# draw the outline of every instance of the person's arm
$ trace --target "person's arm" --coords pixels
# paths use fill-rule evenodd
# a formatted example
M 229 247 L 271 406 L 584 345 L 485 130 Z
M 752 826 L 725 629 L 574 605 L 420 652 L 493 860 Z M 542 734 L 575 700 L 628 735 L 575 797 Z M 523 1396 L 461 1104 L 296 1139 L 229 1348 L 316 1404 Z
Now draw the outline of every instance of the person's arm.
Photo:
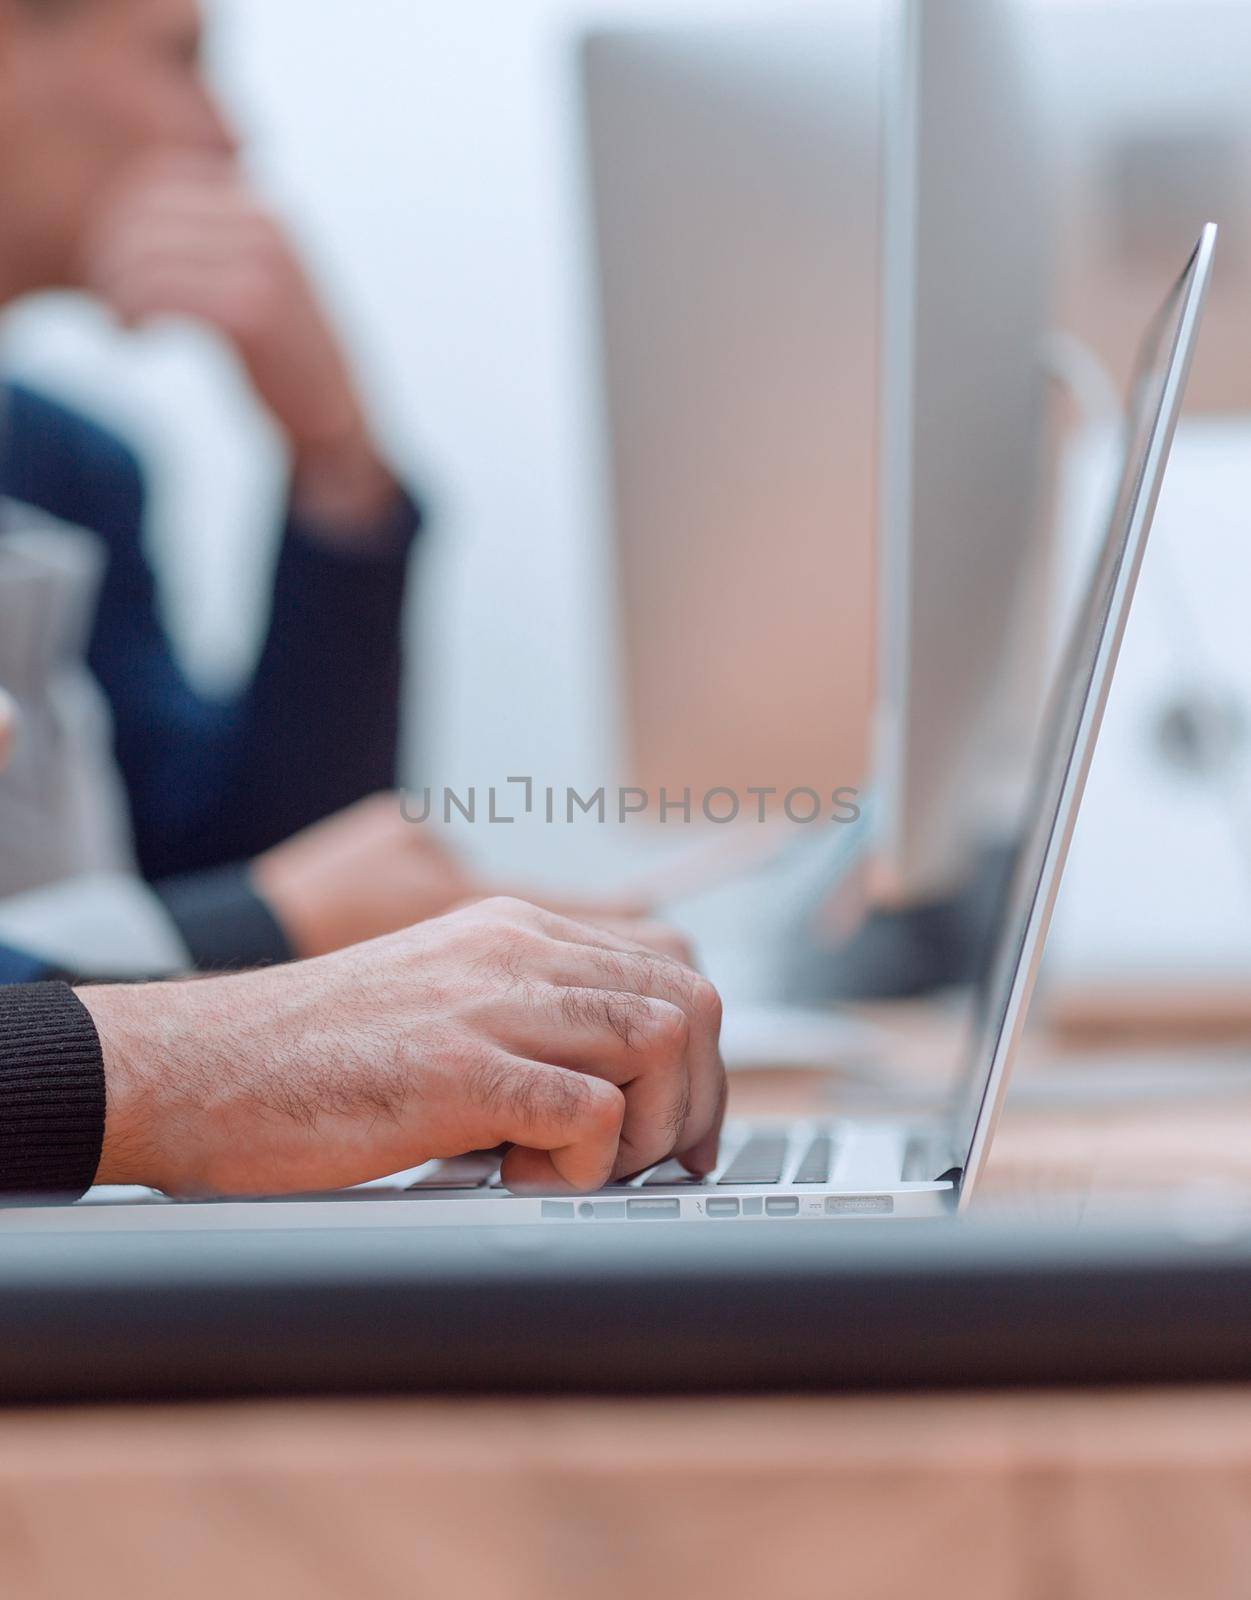
M 197 694 L 180 669 L 159 615 L 155 579 L 143 552 L 144 482 L 136 458 L 112 436 L 54 403 L 20 388 L 12 390 L 0 452 L 0 481 L 10 495 L 100 534 L 108 556 L 88 661 L 107 694 L 113 714 L 116 752 L 130 799 L 138 858 L 146 877 L 157 879 L 246 860 L 302 826 L 393 782 L 399 723 L 400 625 L 407 551 L 418 522 L 416 508 L 400 495 L 374 542 L 340 549 L 297 518 L 289 529 L 279 559 L 270 632 L 256 675 L 240 697 L 219 701 Z
M 688 967 L 620 934 L 591 929 L 514 901 L 492 901 L 341 955 L 264 972 L 186 983 L 80 988 L 51 983 L 0 989 L 0 1192 L 78 1194 L 94 1183 L 149 1185 L 177 1195 L 272 1194 L 333 1189 L 407 1169 L 433 1158 L 509 1143 L 503 1176 L 513 1190 L 587 1190 L 676 1154 L 695 1173 L 714 1167 L 726 1093 L 719 1051 L 720 1002 L 713 987 Z
M 259 892 L 249 866 L 231 866 L 167 879 L 153 886 L 153 893 L 187 950 L 187 966 L 201 972 L 225 972 L 278 964 L 291 960 L 297 952 L 272 903 Z
M 695 1173 L 714 1167 L 726 1090 L 717 1046 L 721 1008 L 715 990 L 692 970 L 620 935 L 590 929 L 517 902 L 494 901 L 333 957 L 269 971 L 183 984 L 80 989 L 101 1041 L 109 1104 L 97 1182 L 148 1185 L 179 1195 L 273 1194 L 330 1190 L 405 1170 L 432 1158 L 509 1144 L 502 1175 L 513 1190 L 588 1190 L 675 1154 Z
M 88 661 L 107 694 L 113 716 L 116 754 L 128 788 L 141 853 L 179 857 L 187 842 L 212 833 L 214 801 L 231 778 L 239 742 L 239 707 L 199 696 L 181 673 L 159 616 L 154 578 L 143 552 L 144 483 L 136 457 L 112 435 L 58 404 L 18 386 L 8 391 L 5 428 L 0 431 L 0 479 L 7 495 L 98 534 L 107 558 Z
M 104 1059 L 98 1032 L 88 1010 L 66 984 L 43 982 L 0 989 L 0 1193 L 12 1195 L 57 1194 L 75 1198 L 91 1186 L 100 1161 L 106 1122 L 106 1085 Z
M 189 875 L 151 887 L 130 873 L 94 874 L 65 880 L 0 902 L 0 985 L 22 984 L 59 976 L 101 981 L 134 981 L 187 973 L 242 970 L 291 960 L 295 951 L 273 909 L 253 883 L 250 869 L 244 868 Z
M 248 859 L 375 792 L 393 788 L 397 781 L 403 671 L 402 625 L 410 551 L 422 521 L 417 504 L 397 488 L 388 510 L 371 525 L 355 523 L 352 540 L 336 541 L 293 502 L 278 557 L 267 640 L 240 712 L 234 790 L 225 797 L 230 830 L 217 861 Z

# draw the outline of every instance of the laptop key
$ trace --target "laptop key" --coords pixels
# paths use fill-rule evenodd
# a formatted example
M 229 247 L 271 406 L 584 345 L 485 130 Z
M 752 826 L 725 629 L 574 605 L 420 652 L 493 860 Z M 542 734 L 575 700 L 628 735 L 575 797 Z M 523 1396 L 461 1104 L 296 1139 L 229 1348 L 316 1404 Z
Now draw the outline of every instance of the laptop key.
M 797 1184 L 823 1184 L 828 1181 L 832 1165 L 833 1149 L 833 1141 L 829 1135 L 819 1135 L 813 1139 L 802 1159 L 792 1181 Z
M 748 1139 L 718 1180 L 719 1185 L 750 1184 L 772 1184 L 780 1180 L 786 1161 L 789 1140 L 785 1134 L 761 1134 Z
M 644 1178 L 642 1184 L 643 1188 L 699 1185 L 705 1180 L 691 1173 L 678 1160 L 669 1160 L 651 1170 Z
M 489 1183 L 497 1174 L 501 1158 L 498 1151 L 475 1153 L 438 1162 L 430 1171 L 408 1186 L 409 1191 L 430 1189 L 457 1190 L 479 1189 Z

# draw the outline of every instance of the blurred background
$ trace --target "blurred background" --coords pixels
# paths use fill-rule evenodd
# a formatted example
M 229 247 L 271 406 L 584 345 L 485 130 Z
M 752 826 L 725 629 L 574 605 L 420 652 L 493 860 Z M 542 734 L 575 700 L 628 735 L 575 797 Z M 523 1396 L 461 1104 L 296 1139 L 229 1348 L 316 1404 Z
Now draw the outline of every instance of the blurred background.
M 794 7 L 709 0 L 465 0 L 453 7 L 384 0 L 310 6 L 301 0 L 213 0 L 212 73 L 251 139 L 250 163 L 301 239 L 354 350 L 383 437 L 432 510 L 412 618 L 406 771 L 412 783 L 486 786 L 518 773 L 585 792 L 603 783 L 879 785 L 882 694 L 881 350 L 899 15 L 887 0 Z M 1054 222 L 1038 259 L 1053 337 L 1037 353 L 1056 423 L 1039 493 L 1039 546 L 1050 554 L 1013 626 L 1050 635 L 1107 506 L 1116 412 L 1142 331 L 1208 217 L 1223 225 L 1218 277 L 1192 391 L 1064 894 L 1051 962 L 1073 979 L 1251 974 L 1251 629 L 1251 60 L 1251 4 L 1234 0 L 1008 0 L 1039 121 L 1039 199 Z M 225 686 L 247 670 L 256 641 L 283 469 L 280 447 L 225 354 L 201 332 L 172 325 L 124 336 L 87 304 L 59 295 L 23 304 L 2 325 L 6 368 L 119 423 L 155 471 L 150 533 L 181 652 L 201 683 Z M 620 829 L 465 828 L 482 862 L 559 881 L 625 871 Z M 1003 271 L 960 235 L 974 314 Z M 966 184 L 990 152 L 969 148 Z

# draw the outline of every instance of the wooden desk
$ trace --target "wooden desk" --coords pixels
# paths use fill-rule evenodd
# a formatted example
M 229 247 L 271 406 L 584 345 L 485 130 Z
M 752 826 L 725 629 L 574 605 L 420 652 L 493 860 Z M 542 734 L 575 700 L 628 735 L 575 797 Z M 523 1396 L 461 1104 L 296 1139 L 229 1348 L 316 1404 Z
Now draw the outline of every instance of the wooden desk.
M 0 1414 L 0 1595 L 18 1600 L 192 1600 L 222 1596 L 276 1600 L 410 1600 L 447 1593 L 479 1600 L 612 1600 L 644 1594 L 737 1597 L 927 1596 L 959 1591 L 970 1600 L 1072 1600 L 1085 1595 L 1204 1600 L 1251 1594 L 1251 1390 L 1063 1395 L 659 1401 L 350 1402 Z M 1028 1087 L 1047 1073 L 1048 1052 L 1035 1050 L 1022 1078 L 1027 1097 L 1005 1117 L 985 1201 L 1032 1194 L 1049 1206 L 1060 1190 L 1077 1222 L 1093 1202 L 1151 1181 L 1168 1191 L 1202 1167 L 1251 1193 L 1251 1083 L 1232 1060 L 1227 1095 L 1208 1069 L 1202 1099 L 1064 1110 L 1029 1104 Z M 805 1075 L 741 1080 L 737 1100 L 745 1110 L 825 1093 L 823 1081 Z
M 1219 1600 L 1247 1594 L 1251 1564 L 1251 1394 L 1211 1392 L 1063 1398 L 737 1400 L 723 1403 L 354 1403 L 10 1416 L 0 1421 L 0 1585 L 15 1600 L 209 1600 L 418 1600 L 447 1594 L 479 1600 L 636 1600 L 641 1594 L 743 1600 L 962 1594 L 969 1600 L 1075 1600 L 1084 1596 Z

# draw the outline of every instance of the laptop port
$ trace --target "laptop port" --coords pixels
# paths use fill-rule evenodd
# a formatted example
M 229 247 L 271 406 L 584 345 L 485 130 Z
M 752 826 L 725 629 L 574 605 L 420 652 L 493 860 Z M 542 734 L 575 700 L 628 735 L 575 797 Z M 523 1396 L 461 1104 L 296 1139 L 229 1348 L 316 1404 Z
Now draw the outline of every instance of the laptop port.
M 680 1200 L 676 1198 L 662 1198 L 642 1197 L 627 1200 L 627 1218 L 634 1219 L 656 1220 L 661 1219 L 675 1219 L 680 1217 Z
M 892 1214 L 894 1210 L 894 1198 L 887 1195 L 862 1195 L 860 1196 L 827 1196 L 825 1207 L 827 1214 L 852 1215 L 883 1215 Z
M 766 1198 L 766 1214 L 770 1216 L 794 1216 L 799 1214 L 799 1202 L 798 1197 L 792 1196 Z
M 708 1216 L 714 1218 L 735 1217 L 739 1215 L 740 1207 L 738 1199 L 729 1197 L 710 1197 L 706 1202 L 706 1212 Z

